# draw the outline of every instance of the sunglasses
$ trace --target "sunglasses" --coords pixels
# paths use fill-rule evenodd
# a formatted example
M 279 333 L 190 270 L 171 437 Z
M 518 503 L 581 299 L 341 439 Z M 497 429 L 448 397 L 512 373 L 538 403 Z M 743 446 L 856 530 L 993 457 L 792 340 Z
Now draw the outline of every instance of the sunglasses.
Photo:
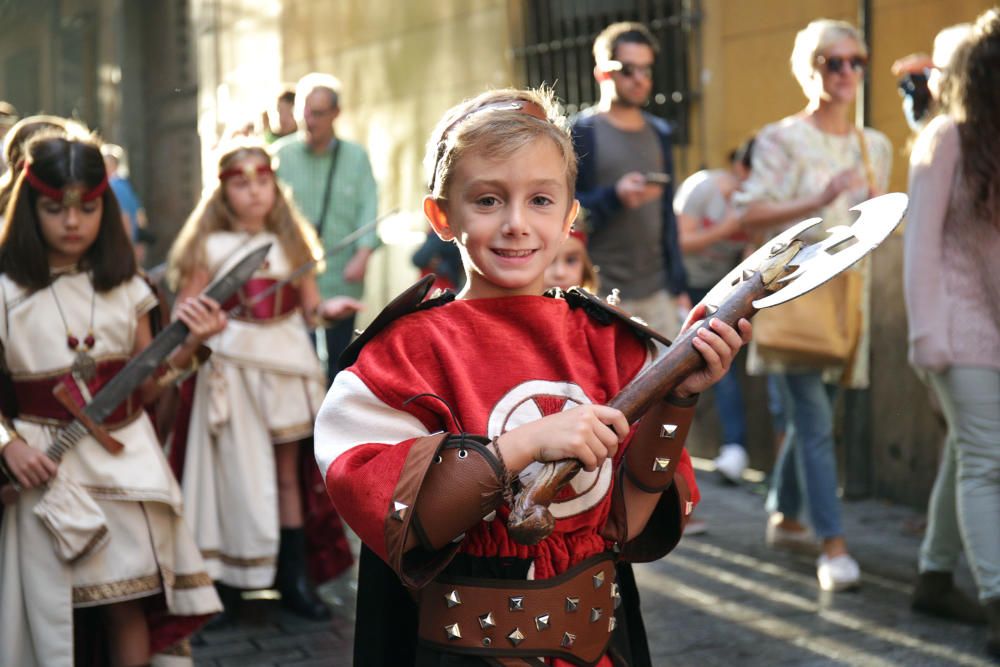
M 651 80 L 653 77 L 653 65 L 639 65 L 612 60 L 607 62 L 607 71 L 617 72 L 626 77 L 630 78 L 637 75 L 643 78 Z
M 820 55 L 816 60 L 817 64 L 824 67 L 826 71 L 832 74 L 838 74 L 842 72 L 846 64 L 856 72 L 860 72 L 864 71 L 868 63 L 867 57 L 859 55 L 848 57 L 832 56 L 828 57 Z

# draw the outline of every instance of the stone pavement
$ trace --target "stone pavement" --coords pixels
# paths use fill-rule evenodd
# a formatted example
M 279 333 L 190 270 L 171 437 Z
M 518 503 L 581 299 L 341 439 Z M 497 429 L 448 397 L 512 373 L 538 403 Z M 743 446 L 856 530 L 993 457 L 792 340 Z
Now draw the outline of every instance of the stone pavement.
M 968 627 L 913 614 L 908 607 L 910 585 L 916 571 L 919 515 L 908 509 L 873 500 L 844 503 L 846 534 L 853 554 L 861 563 L 864 584 L 859 592 L 832 595 L 819 592 L 812 558 L 770 551 L 763 543 L 765 519 L 761 486 L 751 481 L 736 487 L 721 484 L 710 470 L 710 463 L 697 461 L 703 498 L 696 515 L 708 522 L 708 533 L 685 538 L 675 552 L 658 563 L 635 567 L 655 666 L 660 667 L 688 667 L 788 665 L 806 666 L 833 665 L 885 666 L 890 665 L 991 665 L 984 653 L 985 629 Z M 277 665 L 348 667 L 351 663 L 352 583 L 349 576 L 324 589 L 323 595 L 336 606 L 337 616 L 332 624 L 309 624 L 280 613 L 269 613 L 268 603 L 252 602 L 248 619 L 238 627 L 200 635 L 193 646 L 198 667 Z M 966 591 L 974 590 L 967 570 L 963 568 L 956 579 Z

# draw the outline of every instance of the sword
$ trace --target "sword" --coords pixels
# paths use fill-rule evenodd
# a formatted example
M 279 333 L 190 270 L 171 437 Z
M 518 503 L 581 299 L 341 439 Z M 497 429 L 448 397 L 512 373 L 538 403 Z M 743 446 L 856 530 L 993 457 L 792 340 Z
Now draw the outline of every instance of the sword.
M 288 277 L 271 285 L 245 302 L 238 305 L 228 311 L 228 315 L 235 315 L 241 310 L 249 309 L 286 285 L 293 282 L 313 268 L 321 261 L 332 256 L 349 247 L 357 240 L 376 227 L 381 222 L 399 212 L 398 207 L 369 222 L 346 236 L 333 246 L 321 257 L 308 262 L 295 269 Z
M 830 228 L 827 239 L 808 245 L 799 237 L 823 221 L 817 217 L 796 224 L 761 247 L 724 277 L 700 302 L 706 306 L 706 318 L 680 335 L 666 353 L 623 388 L 608 404 L 622 411 L 630 423 L 638 421 L 654 401 L 665 396 L 705 363 L 691 343 L 699 330 L 715 317 L 734 327 L 741 318 L 750 318 L 760 309 L 785 303 L 814 289 L 861 260 L 891 234 L 903 217 L 909 200 L 905 194 L 892 193 L 863 202 L 852 209 L 861 213 L 853 225 Z M 574 458 L 545 464 L 535 478 L 525 486 L 515 500 L 508 519 L 508 529 L 512 538 L 521 544 L 535 544 L 550 535 L 556 523 L 548 508 L 558 492 L 581 470 L 581 463 Z
M 88 433 L 87 423 L 99 425 L 148 377 L 153 373 L 172 351 L 184 341 L 189 332 L 187 325 L 177 319 L 163 329 L 145 349 L 129 361 L 93 398 L 70 424 L 59 431 L 45 455 L 57 462 Z M 250 252 L 226 273 L 208 286 L 203 294 L 221 303 L 228 299 L 247 281 L 263 262 L 270 248 L 269 242 Z M 19 490 L 15 479 L 10 479 L 15 490 Z

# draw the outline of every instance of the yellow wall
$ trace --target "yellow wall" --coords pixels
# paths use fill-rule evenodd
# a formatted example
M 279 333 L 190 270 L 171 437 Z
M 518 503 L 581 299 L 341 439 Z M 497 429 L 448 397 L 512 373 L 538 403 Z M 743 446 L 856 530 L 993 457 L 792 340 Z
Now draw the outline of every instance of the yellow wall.
M 426 188 L 421 165 L 427 137 L 444 111 L 457 102 L 491 87 L 511 85 L 507 4 L 504 0 L 373 1 L 361 3 L 350 0 L 285 0 L 282 24 L 283 77 L 293 81 L 311 70 L 334 73 L 343 82 L 342 114 L 337 123 L 338 134 L 367 146 L 380 192 L 380 212 L 398 208 L 403 212 L 389 223 L 384 235 L 391 243 L 377 253 L 370 268 L 366 299 L 371 305 L 367 317 L 373 316 L 372 311 L 411 282 L 416 274 L 408 259 L 418 242 L 423 240 L 424 225 L 420 207 Z

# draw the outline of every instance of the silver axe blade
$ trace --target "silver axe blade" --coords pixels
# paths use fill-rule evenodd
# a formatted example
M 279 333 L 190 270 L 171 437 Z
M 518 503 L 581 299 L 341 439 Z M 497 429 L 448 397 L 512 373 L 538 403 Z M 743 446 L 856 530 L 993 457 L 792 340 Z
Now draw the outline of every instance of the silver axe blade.
M 803 247 L 786 265 L 791 272 L 775 281 L 780 288 L 769 295 L 753 302 L 753 306 L 758 309 L 776 306 L 798 297 L 816 288 L 859 261 L 888 237 L 901 221 L 908 204 L 907 194 L 891 193 L 862 202 L 849 210 L 860 212 L 858 219 L 850 226 L 839 226 L 829 229 L 827 239 Z M 819 218 L 812 218 L 796 224 L 769 241 L 737 266 L 706 295 L 702 302 L 716 306 L 722 302 L 735 286 L 758 270 L 768 258 L 785 249 L 805 232 L 823 221 Z

